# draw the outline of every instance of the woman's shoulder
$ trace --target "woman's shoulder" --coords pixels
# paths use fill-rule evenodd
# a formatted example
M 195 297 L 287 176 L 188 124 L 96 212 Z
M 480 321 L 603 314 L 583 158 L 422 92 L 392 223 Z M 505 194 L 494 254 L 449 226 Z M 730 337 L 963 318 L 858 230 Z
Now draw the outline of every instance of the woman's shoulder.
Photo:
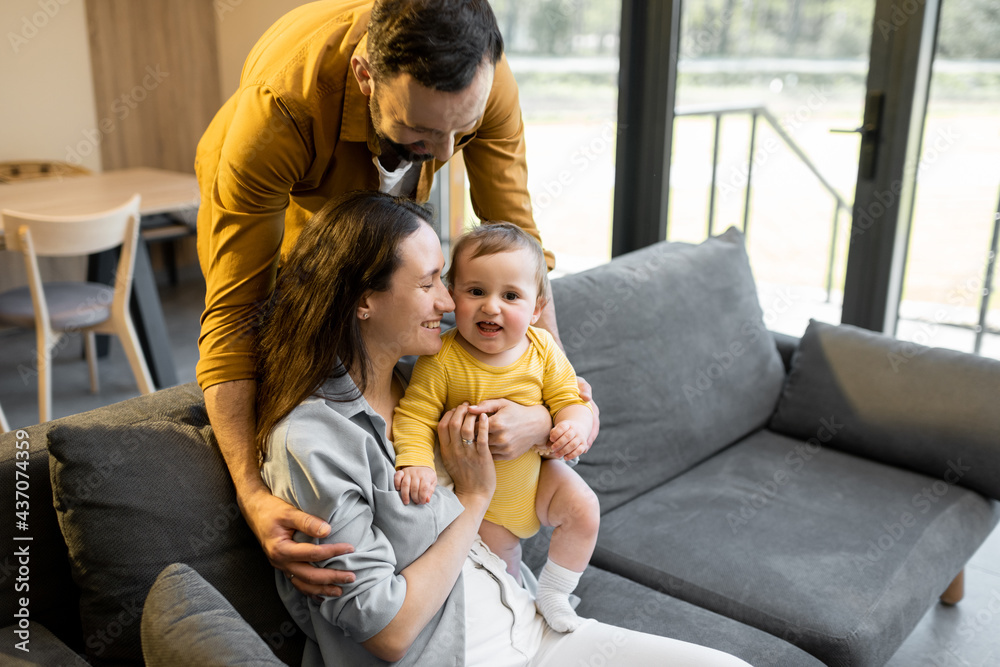
M 362 446 L 372 436 L 353 418 L 359 413 L 365 412 L 363 407 L 355 405 L 356 401 L 342 403 L 315 395 L 304 400 L 276 425 L 270 437 L 271 446 L 277 445 L 295 454 L 306 455 L 315 450 L 329 451 L 331 442 L 336 442 L 338 450 L 350 449 L 354 446 Z

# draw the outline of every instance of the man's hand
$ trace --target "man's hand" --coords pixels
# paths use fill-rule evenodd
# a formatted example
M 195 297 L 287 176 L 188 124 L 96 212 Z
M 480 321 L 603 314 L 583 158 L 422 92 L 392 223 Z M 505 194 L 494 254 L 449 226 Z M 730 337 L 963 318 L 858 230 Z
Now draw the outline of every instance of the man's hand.
M 534 446 L 546 443 L 552 426 L 551 416 L 545 405 L 525 406 L 506 399 L 490 399 L 468 408 L 468 412 L 474 415 L 485 414 L 489 415 L 489 446 L 495 460 L 514 460 Z
M 338 584 L 354 582 L 355 575 L 351 572 L 315 567 L 311 563 L 324 561 L 337 556 L 354 552 L 350 544 L 322 544 L 298 543 L 293 540 L 294 532 L 299 531 L 315 538 L 324 538 L 330 533 L 330 527 L 325 521 L 294 508 L 265 489 L 255 493 L 243 507 L 243 514 L 264 550 L 272 566 L 285 572 L 299 591 L 308 596 L 340 596 L 343 592 Z
M 592 387 L 584 378 L 577 376 L 578 385 L 581 398 L 589 404 L 593 414 L 593 424 L 587 439 L 587 450 L 592 446 L 598 434 L 600 427 L 600 412 L 599 408 L 593 399 Z
M 424 504 L 429 502 L 437 483 L 437 476 L 435 470 L 427 466 L 408 466 L 396 471 L 394 478 L 395 489 L 399 491 L 404 505 L 408 505 L 411 499 L 416 504 Z

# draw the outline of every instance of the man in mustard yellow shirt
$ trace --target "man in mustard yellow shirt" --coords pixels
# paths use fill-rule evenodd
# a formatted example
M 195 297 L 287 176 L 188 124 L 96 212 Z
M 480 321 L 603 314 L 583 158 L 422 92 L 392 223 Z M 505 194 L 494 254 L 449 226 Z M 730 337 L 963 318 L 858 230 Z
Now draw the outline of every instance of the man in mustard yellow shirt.
M 198 220 L 198 254 L 207 285 L 197 376 L 217 439 L 234 481 L 242 511 L 273 564 L 290 575 L 298 588 L 306 594 L 339 595 L 338 582 L 351 581 L 351 575 L 309 566 L 349 550 L 350 546 L 298 544 L 290 539 L 295 530 L 323 538 L 330 526 L 274 498 L 262 481 L 253 445 L 255 388 L 251 344 L 258 309 L 269 297 L 280 260 L 312 214 L 334 195 L 357 189 L 379 190 L 426 202 L 435 172 L 458 150 L 463 150 L 474 210 L 481 219 L 509 220 L 539 239 L 528 194 L 523 131 L 516 84 L 502 52 L 503 42 L 487 0 L 376 0 L 327 0 L 302 6 L 281 18 L 263 35 L 246 59 L 238 91 L 221 108 L 198 144 L 196 170 L 202 194 Z M 496 458 L 511 459 L 546 440 L 552 421 L 543 406 L 528 408 L 500 399 L 480 405 L 496 415 L 490 419 L 490 441 Z M 558 338 L 552 300 L 538 323 Z M 587 400 L 590 387 L 581 382 Z

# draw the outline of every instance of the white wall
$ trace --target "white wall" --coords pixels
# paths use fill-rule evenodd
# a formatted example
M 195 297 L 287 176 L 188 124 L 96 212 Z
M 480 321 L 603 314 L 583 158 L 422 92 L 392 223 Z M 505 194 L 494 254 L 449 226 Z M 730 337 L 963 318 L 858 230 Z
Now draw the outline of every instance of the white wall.
M 306 3 L 302 0 L 216 0 L 214 4 L 216 11 L 216 21 L 219 55 L 219 70 L 223 99 L 227 99 L 237 90 L 243 65 L 251 49 L 263 33 L 279 18 L 292 9 Z
M 101 171 L 100 149 L 92 140 L 88 140 L 86 132 L 94 132 L 97 124 L 84 0 L 1 0 L 0 5 L 0 91 L 4 98 L 0 102 L 0 161 L 37 159 L 67 161 L 67 156 L 80 155 L 75 161 L 94 171 Z

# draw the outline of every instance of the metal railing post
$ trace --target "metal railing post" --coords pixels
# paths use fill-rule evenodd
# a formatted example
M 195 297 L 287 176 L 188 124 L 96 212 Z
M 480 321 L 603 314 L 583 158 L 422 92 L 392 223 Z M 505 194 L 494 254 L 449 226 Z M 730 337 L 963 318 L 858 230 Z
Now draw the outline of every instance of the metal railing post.
M 988 311 L 994 272 L 1000 240 L 1000 200 L 998 200 L 997 210 L 995 214 L 990 253 L 987 258 L 985 278 L 981 298 L 980 310 L 974 346 L 975 355 L 980 355 L 983 337 L 986 331 L 986 319 Z
M 754 109 L 751 113 L 751 131 L 749 145 L 748 165 L 746 186 L 743 221 L 743 232 L 745 239 L 748 239 L 748 230 L 749 210 L 751 195 L 751 186 L 754 158 L 756 133 L 758 117 L 758 112 Z
M 708 222 L 708 237 L 712 237 L 714 218 L 714 214 L 716 190 L 717 171 L 720 137 L 721 113 L 714 113 L 715 120 L 713 152 L 712 173 L 709 199 Z

